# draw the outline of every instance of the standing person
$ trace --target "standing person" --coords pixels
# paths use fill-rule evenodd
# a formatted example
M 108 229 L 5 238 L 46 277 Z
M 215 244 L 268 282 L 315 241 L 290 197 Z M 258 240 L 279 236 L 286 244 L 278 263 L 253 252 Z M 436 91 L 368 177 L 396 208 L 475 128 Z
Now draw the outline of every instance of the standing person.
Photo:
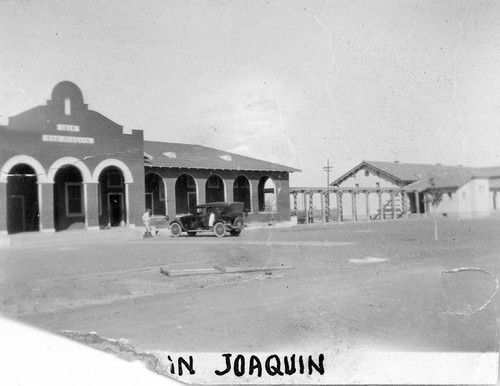
M 209 208 L 209 217 L 208 226 L 211 227 L 214 225 L 215 218 L 215 214 L 213 210 L 211 209 L 213 208 Z
M 152 230 L 150 225 L 151 209 L 147 209 L 143 216 L 142 215 L 142 220 L 146 230 L 144 237 L 153 237 Z

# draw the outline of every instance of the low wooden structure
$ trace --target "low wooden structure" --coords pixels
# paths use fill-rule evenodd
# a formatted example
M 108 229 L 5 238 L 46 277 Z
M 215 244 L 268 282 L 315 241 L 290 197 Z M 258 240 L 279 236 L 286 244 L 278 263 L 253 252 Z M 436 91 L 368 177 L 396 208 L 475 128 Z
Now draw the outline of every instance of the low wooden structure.
M 290 187 L 290 194 L 293 198 L 293 213 L 298 217 L 299 211 L 299 199 L 303 200 L 303 206 L 305 213 L 305 224 L 313 222 L 314 216 L 313 205 L 314 195 L 319 193 L 321 205 L 321 218 L 322 222 L 330 222 L 330 206 L 331 195 L 335 194 L 337 212 L 336 221 L 340 222 L 344 221 L 344 212 L 343 197 L 347 194 L 351 195 L 351 199 L 352 221 L 358 221 L 357 197 L 360 195 L 365 195 L 366 203 L 366 220 L 369 221 L 377 219 L 381 220 L 403 218 L 408 218 L 411 211 L 408 194 L 418 194 L 418 192 L 408 192 L 404 188 L 362 187 Z M 371 216 L 369 194 L 374 194 L 378 195 L 378 210 L 377 215 Z M 390 195 L 390 199 L 384 204 L 382 195 L 386 193 Z M 417 197 L 415 212 L 420 213 L 419 201 Z

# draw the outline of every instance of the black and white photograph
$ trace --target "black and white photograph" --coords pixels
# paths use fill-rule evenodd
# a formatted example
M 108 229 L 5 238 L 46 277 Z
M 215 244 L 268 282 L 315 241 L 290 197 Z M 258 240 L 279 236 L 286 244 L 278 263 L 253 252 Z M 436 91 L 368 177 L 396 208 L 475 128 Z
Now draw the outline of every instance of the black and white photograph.
M 496 0 L 122 0 L 0 0 L 0 342 L 0 385 L 329 384 L 498 384 L 499 349 L 500 197 L 500 2 Z

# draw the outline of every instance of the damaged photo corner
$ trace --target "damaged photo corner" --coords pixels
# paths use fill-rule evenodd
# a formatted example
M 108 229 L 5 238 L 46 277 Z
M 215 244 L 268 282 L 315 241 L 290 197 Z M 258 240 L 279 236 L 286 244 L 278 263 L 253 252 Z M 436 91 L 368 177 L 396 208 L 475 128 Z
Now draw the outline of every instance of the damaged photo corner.
M 6 54 L 0 66 L 0 213 L 0 383 L 8 385 L 57 384 L 331 384 L 496 384 L 498 380 L 498 283 L 500 243 L 500 50 L 500 3 L 488 1 L 241 1 L 222 0 L 188 1 L 22 1 L 0 0 L 0 50 Z

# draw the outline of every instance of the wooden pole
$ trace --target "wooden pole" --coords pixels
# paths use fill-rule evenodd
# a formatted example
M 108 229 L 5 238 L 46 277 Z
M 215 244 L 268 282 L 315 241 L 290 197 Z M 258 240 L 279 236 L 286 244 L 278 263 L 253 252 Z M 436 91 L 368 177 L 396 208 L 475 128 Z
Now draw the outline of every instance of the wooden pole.
M 307 198 L 307 194 L 304 190 L 303 195 L 303 199 L 305 215 L 305 224 L 307 225 L 309 222 L 309 218 L 308 207 L 307 202 L 308 204 Z
M 403 206 L 404 216 L 407 220 L 409 217 L 410 207 L 409 202 L 409 198 L 406 191 L 403 191 L 402 194 Z
M 416 191 L 414 193 L 416 205 L 416 209 L 417 217 L 420 217 L 420 208 L 419 193 L 420 192 Z
M 384 220 L 384 212 L 382 198 L 382 192 L 380 191 L 378 191 L 379 205 L 380 216 L 380 220 Z
M 311 191 L 309 194 L 309 212 L 310 210 L 309 216 L 309 220 L 311 223 L 314 222 L 313 204 L 313 196 L 314 192 Z
M 326 221 L 325 207 L 324 203 L 325 195 L 324 197 L 324 192 L 320 192 L 321 207 L 322 217 L 322 223 L 324 224 Z
M 396 195 L 394 191 L 391 191 L 391 213 L 393 221 L 396 217 L 395 197 L 395 195 Z
M 357 220 L 357 209 L 356 205 L 357 201 L 357 195 L 355 191 L 353 191 L 351 192 L 352 208 L 352 219 L 355 223 Z
M 371 221 L 370 214 L 369 195 L 370 193 L 367 191 L 366 193 L 365 191 L 366 207 L 366 219 L 367 221 Z
M 336 192 L 337 204 L 337 213 L 338 217 L 337 220 L 338 222 L 342 222 L 343 211 L 342 204 L 342 192 L 338 191 Z
M 325 221 L 328 222 L 329 222 L 330 214 L 330 194 L 329 190 L 326 191 L 325 200 Z

